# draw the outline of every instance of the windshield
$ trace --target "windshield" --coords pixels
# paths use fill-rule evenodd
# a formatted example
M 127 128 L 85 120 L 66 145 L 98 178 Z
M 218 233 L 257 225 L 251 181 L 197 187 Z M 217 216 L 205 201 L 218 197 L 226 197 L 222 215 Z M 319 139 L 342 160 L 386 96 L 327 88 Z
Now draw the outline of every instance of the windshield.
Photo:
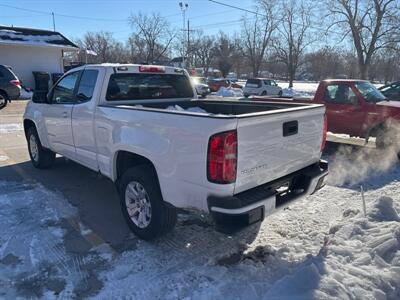
M 386 100 L 386 98 L 375 86 L 368 82 L 360 82 L 355 84 L 356 87 L 360 92 L 363 96 L 367 102 L 374 102 L 374 103 Z

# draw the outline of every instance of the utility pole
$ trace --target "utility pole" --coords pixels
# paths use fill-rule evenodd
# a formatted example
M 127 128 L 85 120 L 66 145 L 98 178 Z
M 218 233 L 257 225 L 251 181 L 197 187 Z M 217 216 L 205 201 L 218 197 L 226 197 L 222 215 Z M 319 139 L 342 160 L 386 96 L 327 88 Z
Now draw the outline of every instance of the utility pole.
M 54 12 L 52 12 L 52 16 L 53 26 L 53 31 L 55 32 L 56 31 L 55 18 Z
M 187 52 L 186 50 L 185 52 L 185 35 L 186 15 L 186 11 L 188 8 L 188 3 L 180 2 L 179 1 L 179 5 L 181 9 L 183 17 L 183 21 L 182 34 L 183 37 L 182 41 L 183 51 L 182 63 L 182 67 L 184 68 L 186 67 L 185 60 L 185 56 Z

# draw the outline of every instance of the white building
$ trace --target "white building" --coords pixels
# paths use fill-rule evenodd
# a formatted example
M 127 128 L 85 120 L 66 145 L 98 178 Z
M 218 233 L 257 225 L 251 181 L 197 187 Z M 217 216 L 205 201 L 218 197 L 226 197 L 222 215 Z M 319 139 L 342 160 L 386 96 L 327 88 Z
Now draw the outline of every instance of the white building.
M 42 71 L 47 72 L 51 75 L 53 73 L 64 73 L 64 63 L 63 61 L 65 52 L 74 52 L 79 51 L 79 47 L 65 37 L 61 33 L 45 30 L 0 26 L 0 64 L 11 66 L 13 70 L 24 86 L 34 89 L 35 85 L 34 78 L 32 72 L 37 71 Z

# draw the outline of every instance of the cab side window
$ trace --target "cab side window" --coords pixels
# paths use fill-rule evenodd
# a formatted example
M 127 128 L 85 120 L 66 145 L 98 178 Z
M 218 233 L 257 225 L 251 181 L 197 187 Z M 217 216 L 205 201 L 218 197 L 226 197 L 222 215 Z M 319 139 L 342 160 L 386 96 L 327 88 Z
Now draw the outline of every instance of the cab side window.
M 78 102 L 81 103 L 89 101 L 92 99 L 93 94 L 97 79 L 98 75 L 98 70 L 92 70 L 88 69 L 90 70 L 84 70 L 81 77 L 79 84 L 78 90 L 76 96 Z
M 356 97 L 350 86 L 343 84 L 337 84 L 335 85 L 330 85 L 326 87 L 325 94 L 325 102 L 329 103 L 340 104 L 354 104 Z
M 79 76 L 79 72 L 76 72 L 69 74 L 62 79 L 61 80 L 54 88 L 52 92 L 52 98 L 51 96 L 52 103 L 57 104 L 73 104 L 75 101 L 74 92 L 76 83 Z
M 264 80 L 264 85 L 272 85 L 270 80 Z

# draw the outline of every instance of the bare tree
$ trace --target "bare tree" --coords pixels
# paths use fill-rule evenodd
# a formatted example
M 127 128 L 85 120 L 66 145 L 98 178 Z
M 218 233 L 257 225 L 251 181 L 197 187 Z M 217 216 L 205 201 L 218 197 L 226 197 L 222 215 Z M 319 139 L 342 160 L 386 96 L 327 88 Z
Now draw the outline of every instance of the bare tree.
M 211 36 L 204 35 L 200 32 L 198 32 L 192 44 L 192 51 L 196 59 L 196 65 L 203 67 L 203 72 L 204 76 L 208 76 L 209 69 L 212 61 L 216 54 L 215 37 Z
M 344 63 L 342 58 L 340 49 L 335 48 L 326 46 L 311 53 L 307 53 L 305 56 L 306 68 L 308 73 L 312 74 L 313 80 L 320 80 L 330 78 L 334 78 L 344 73 Z
M 252 69 L 253 77 L 258 77 L 261 65 L 264 59 L 267 48 L 270 43 L 272 35 L 276 27 L 277 22 L 275 18 L 276 11 L 273 10 L 276 6 L 275 1 L 265 0 L 260 0 L 258 8 L 259 14 L 256 14 L 255 18 L 249 19 L 245 15 L 242 20 L 242 29 L 243 51 L 245 56 L 249 61 Z
M 113 37 L 112 33 L 108 32 L 101 31 L 99 32 L 88 32 L 84 35 L 83 40 L 78 40 L 77 42 L 81 49 L 88 49 L 92 50 L 98 54 L 96 56 L 88 55 L 83 51 L 80 55 L 79 60 L 83 62 L 95 63 L 114 62 L 126 62 L 128 59 L 127 51 L 123 44 L 116 41 Z
M 236 44 L 231 40 L 229 36 L 228 36 L 222 32 L 220 32 L 216 43 L 216 63 L 218 67 L 221 72 L 223 77 L 226 77 L 231 69 L 233 65 L 232 58 L 233 53 L 238 50 L 237 49 Z
M 157 13 L 153 13 L 150 15 L 145 15 L 139 12 L 139 14 L 131 16 L 129 20 L 132 27 L 134 29 L 134 33 L 131 38 L 134 45 L 140 45 L 145 48 L 140 50 L 145 54 L 145 63 L 152 63 L 162 57 L 168 50 L 172 42 L 176 35 L 170 28 L 170 25 L 167 20 Z
M 315 41 L 310 35 L 312 11 L 311 6 L 304 3 L 305 2 L 294 0 L 287 0 L 282 3 L 282 19 L 277 29 L 278 33 L 277 37 L 274 41 L 273 45 L 275 52 L 275 56 L 278 60 L 286 65 L 289 82 L 289 87 L 293 87 L 293 81 L 297 70 L 301 63 L 301 58 L 304 53 L 305 48 Z
M 358 60 L 359 76 L 363 79 L 367 79 L 368 75 L 368 70 L 374 55 L 380 50 L 389 47 L 394 47 L 396 43 L 400 43 L 400 2 L 397 0 L 328 0 L 328 6 L 331 14 L 334 18 L 333 22 L 331 26 L 340 26 L 343 30 L 344 38 L 350 33 L 356 51 Z

